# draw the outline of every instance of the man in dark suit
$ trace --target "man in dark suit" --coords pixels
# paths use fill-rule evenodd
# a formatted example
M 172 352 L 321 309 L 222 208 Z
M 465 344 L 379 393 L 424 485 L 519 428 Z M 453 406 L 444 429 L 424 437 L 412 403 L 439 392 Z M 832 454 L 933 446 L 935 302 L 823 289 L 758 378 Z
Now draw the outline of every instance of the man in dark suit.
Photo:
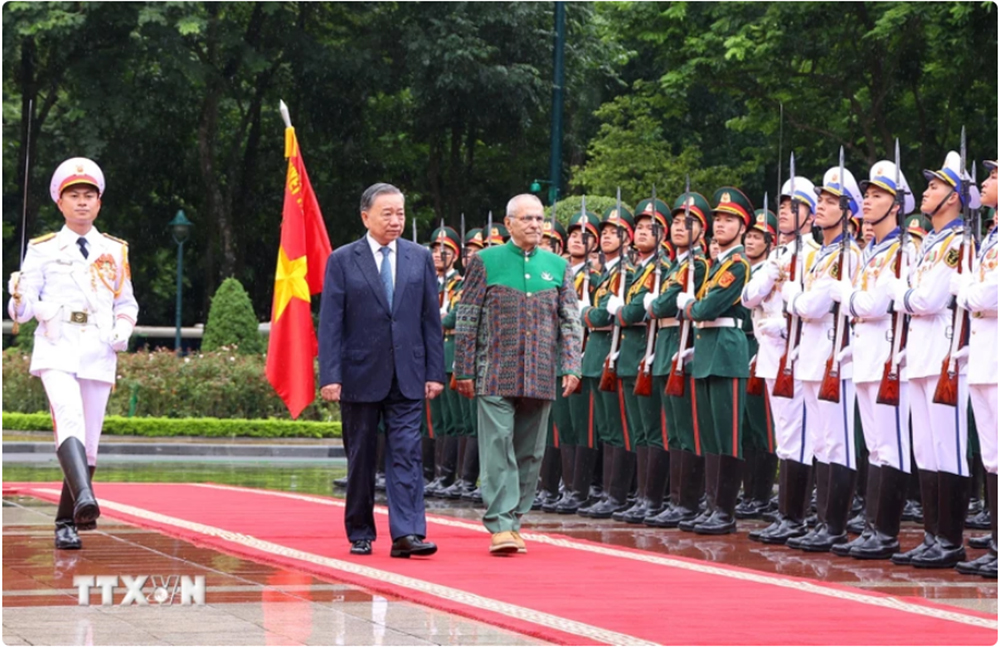
M 348 478 L 345 523 L 352 554 L 369 555 L 376 533 L 373 513 L 377 431 L 380 419 L 384 425 L 387 492 L 393 557 L 427 556 L 436 552 L 436 545 L 426 541 L 421 450 L 420 419 L 423 399 L 432 399 L 442 393 L 445 377 L 437 279 L 430 251 L 399 237 L 405 229 L 404 195 L 393 185 L 378 183 L 368 188 L 361 197 L 361 216 L 368 233 L 361 239 L 336 250 L 328 259 L 321 305 L 319 336 L 321 397 L 341 403 L 344 447 L 348 458 Z

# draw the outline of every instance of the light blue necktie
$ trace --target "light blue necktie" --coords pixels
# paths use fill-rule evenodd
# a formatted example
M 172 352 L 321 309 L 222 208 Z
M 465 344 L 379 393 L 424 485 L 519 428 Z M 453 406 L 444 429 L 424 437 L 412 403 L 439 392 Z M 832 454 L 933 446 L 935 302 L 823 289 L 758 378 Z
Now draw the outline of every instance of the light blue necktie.
M 388 246 L 384 246 L 380 248 L 383 258 L 381 266 L 380 275 L 386 294 L 390 309 L 392 308 L 394 291 L 392 273 L 389 257 L 391 250 Z

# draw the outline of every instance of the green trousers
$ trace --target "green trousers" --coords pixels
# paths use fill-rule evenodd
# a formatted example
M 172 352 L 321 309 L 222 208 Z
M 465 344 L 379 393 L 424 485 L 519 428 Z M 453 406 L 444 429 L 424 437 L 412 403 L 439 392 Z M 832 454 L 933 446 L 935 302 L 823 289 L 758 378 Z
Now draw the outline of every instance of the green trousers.
M 596 435 L 594 415 L 594 395 L 590 389 L 591 383 L 589 379 L 584 377 L 581 382 L 581 393 L 571 395 L 568 399 L 569 410 L 571 421 L 572 440 L 563 433 L 566 443 L 571 445 L 595 448 L 597 439 Z
M 659 398 L 655 392 L 649 397 L 635 395 L 634 390 L 637 377 L 625 377 L 620 380 L 620 391 L 623 395 L 626 414 L 626 419 L 633 450 L 637 447 L 653 446 L 663 449 L 665 432 L 663 428 L 661 410 Z
M 700 439 L 695 435 L 696 421 L 694 417 L 692 401 L 694 389 L 694 380 L 688 375 L 686 379 L 684 396 L 680 397 L 669 396 L 665 392 L 668 376 L 654 376 L 654 394 L 660 397 L 665 419 L 665 425 L 667 430 L 670 450 L 682 450 L 701 455 Z
M 599 389 L 600 377 L 585 377 L 584 380 L 590 382 L 590 391 L 593 395 L 594 409 L 594 417 L 597 441 L 613 447 L 622 447 L 631 450 L 631 439 L 627 437 L 628 429 L 623 401 L 621 397 L 621 382 L 618 383 L 618 388 L 613 392 L 606 392 Z
M 495 396 L 477 396 L 478 428 L 478 443 L 480 458 L 480 489 L 487 508 L 482 519 L 485 526 L 491 533 L 519 530 L 521 517 L 530 511 L 534 499 L 545 446 L 545 432 L 553 401 L 524 398 L 506 398 Z
M 445 424 L 443 399 L 439 397 L 429 401 L 424 400 L 424 405 L 423 418 L 421 422 L 421 429 L 423 436 L 431 439 L 435 439 L 444 434 Z
M 576 445 L 576 440 L 570 408 L 570 400 L 562 395 L 561 379 L 557 383 L 557 395 L 550 412 L 546 442 L 546 446 L 559 447 L 566 445 Z
M 745 398 L 744 421 L 744 446 L 768 453 L 775 453 L 776 449 L 774 434 L 774 428 L 769 399 L 771 395 L 766 393 L 766 387 L 763 394 L 759 396 L 746 394 Z
M 442 435 L 463 437 L 475 435 L 475 428 L 473 420 L 475 413 L 472 401 L 460 395 L 457 390 L 452 390 L 448 385 L 450 378 L 449 373 L 444 390 L 439 398 L 442 402 L 445 423 Z
M 735 378 L 710 376 L 706 378 L 694 380 L 695 433 L 701 444 L 701 453 L 724 455 L 742 458 L 742 435 L 746 390 L 746 378 Z

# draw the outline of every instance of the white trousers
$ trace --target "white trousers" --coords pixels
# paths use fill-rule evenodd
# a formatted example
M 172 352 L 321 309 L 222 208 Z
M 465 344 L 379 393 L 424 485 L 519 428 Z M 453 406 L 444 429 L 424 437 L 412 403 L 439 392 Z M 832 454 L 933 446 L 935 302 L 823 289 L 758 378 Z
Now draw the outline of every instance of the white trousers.
M 840 402 L 836 403 L 818 399 L 821 381 L 803 381 L 803 395 L 808 419 L 807 432 L 812 438 L 813 453 L 817 461 L 829 464 L 840 464 L 852 469 L 857 469 L 856 458 L 856 446 L 854 434 L 854 405 L 855 397 L 854 386 L 851 380 L 841 379 L 840 384 Z
M 959 406 L 955 407 L 933 403 L 933 397 L 938 381 L 938 375 L 910 379 L 910 407 L 913 437 L 913 454 L 919 468 L 923 470 L 946 472 L 966 477 L 970 475 L 967 463 L 967 408 L 968 396 L 966 376 L 961 373 L 958 377 L 958 398 Z
M 786 398 L 770 395 L 769 399 L 776 442 L 776 455 L 783 460 L 792 460 L 802 463 L 811 464 L 813 456 L 812 440 L 805 430 L 808 420 L 803 398 L 802 381 L 794 380 L 793 398 Z M 768 395 L 773 393 L 775 379 L 765 379 Z
M 998 384 L 975 384 L 968 387 L 979 439 L 982 459 L 986 472 L 998 474 L 998 418 L 997 414 L 998 398 Z
M 48 397 L 52 416 L 57 448 L 67 439 L 71 437 L 77 438 L 85 446 L 88 465 L 96 466 L 98 447 L 108 400 L 112 385 L 105 382 L 77 378 L 75 374 L 51 369 L 41 371 L 40 376 Z
M 863 427 L 863 432 L 869 455 L 869 465 L 889 466 L 908 474 L 911 469 L 911 452 L 909 418 L 909 385 L 905 382 L 899 382 L 899 405 L 895 407 L 876 403 L 880 383 L 876 382 L 855 383 L 858 406 Z

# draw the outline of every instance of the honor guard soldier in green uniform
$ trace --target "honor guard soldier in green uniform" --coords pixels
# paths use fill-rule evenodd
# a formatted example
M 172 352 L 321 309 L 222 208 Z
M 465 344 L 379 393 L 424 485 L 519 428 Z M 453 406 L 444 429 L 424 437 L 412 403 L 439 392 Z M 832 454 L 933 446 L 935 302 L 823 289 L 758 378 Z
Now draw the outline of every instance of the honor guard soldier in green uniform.
M 658 331 L 655 349 L 653 393 L 659 396 L 668 435 L 670 498 L 667 508 L 659 514 L 646 517 L 644 524 L 654 527 L 677 527 L 679 523 L 693 519 L 698 515 L 699 500 L 704 490 L 704 460 L 693 408 L 694 383 L 690 376 L 690 364 L 676 365 L 680 348 L 680 325 L 676 303 L 678 294 L 688 289 L 697 292 L 702 286 L 708 273 L 709 264 L 702 247 L 694 245 L 707 227 L 710 208 L 708 201 L 699 193 L 685 192 L 673 205 L 670 238 L 677 257 L 661 277 L 660 296 L 648 295 L 644 298 L 651 316 L 657 319 Z M 675 377 L 685 388 L 677 393 L 667 393 L 667 383 L 675 367 L 679 371 Z
M 668 226 L 668 207 L 662 201 L 646 199 L 636 207 L 634 247 L 638 254 L 638 261 L 630 273 L 624 304 L 618 304 L 615 296 L 609 300 L 609 312 L 614 311 L 622 331 L 621 348 L 617 369 L 629 429 L 637 460 L 637 498 L 632 508 L 612 514 L 614 519 L 639 524 L 648 516 L 662 513 L 664 496 L 669 474 L 669 456 L 667 452 L 666 431 L 660 411 L 660 397 L 652 389 L 652 363 L 645 371 L 649 388 L 645 395 L 636 394 L 637 379 L 646 361 L 648 332 L 656 333 L 647 324 L 649 318 L 644 304 L 646 295 L 653 293 L 657 267 L 659 242 L 664 236 Z
M 568 487 L 567 492 L 555 505 L 543 506 L 543 511 L 553 511 L 559 514 L 574 514 L 587 504 L 598 451 L 594 425 L 594 393 L 585 388 L 581 388 L 568 397 L 572 437 L 563 432 L 560 437 L 563 478 Z M 570 218 L 567 242 L 567 250 L 576 293 L 580 303 L 590 303 L 599 281 L 599 274 L 593 272 L 589 257 L 599 244 L 600 234 L 600 220 L 597 215 L 589 211 L 581 211 Z M 584 330 L 584 345 L 586 345 L 586 327 Z
M 436 479 L 425 487 L 425 497 L 440 497 L 455 482 L 459 452 L 459 437 L 458 428 L 461 416 L 459 395 L 446 385 L 441 397 L 430 401 L 428 426 L 433 432 L 435 440 L 435 455 Z M 452 300 L 457 298 L 460 289 L 462 278 L 455 268 L 460 251 L 459 235 L 451 227 L 441 227 L 432 232 L 430 247 L 438 275 L 439 289 L 439 301 L 442 321 L 451 307 Z M 441 321 L 444 328 L 444 354 L 446 371 L 451 371 L 454 358 L 454 323 L 448 329 Z
M 740 486 L 743 414 L 749 363 L 747 340 L 741 323 L 748 314 L 741 302 L 741 293 L 751 273 L 741 243 L 743 234 L 753 218 L 753 205 L 738 188 L 725 187 L 716 191 L 713 228 L 714 240 L 719 244 L 719 254 L 696 298 L 685 291 L 677 295 L 678 317 L 692 321 L 696 330 L 691 374 L 695 382 L 695 420 L 702 433 L 706 458 L 706 491 L 709 495 L 706 517 L 680 523 L 679 528 L 702 534 L 729 534 L 736 530 L 735 508 Z
M 631 212 L 613 207 L 607 210 L 601 223 L 601 249 L 606 257 L 604 271 L 597 282 L 591 303 L 583 303 L 581 309 L 582 322 L 590 332 L 583 360 L 584 389 L 593 395 L 595 410 L 594 418 L 597 435 L 603 445 L 603 464 L 604 498 L 593 506 L 579 509 L 578 514 L 595 518 L 609 518 L 627 505 L 627 496 L 635 471 L 635 456 L 621 400 L 620 387 L 616 384 L 607 391 L 599 389 L 606 364 L 617 359 L 611 357 L 613 348 L 618 345 L 612 334 L 618 332 L 614 316 L 606 309 L 610 299 L 620 292 L 622 282 L 626 281 L 629 268 L 627 249 L 631 242 L 634 230 L 634 222 Z
M 744 463 L 743 498 L 735 511 L 736 519 L 758 518 L 771 508 L 771 498 L 778 465 L 774 433 L 774 426 L 770 408 L 770 395 L 767 390 L 762 376 L 755 375 L 757 362 L 758 344 L 754 328 L 756 313 L 744 319 L 744 331 L 747 336 L 751 373 L 748 382 L 744 422 L 744 439 L 743 443 Z M 778 220 L 774 212 L 761 210 L 755 211 L 755 220 L 744 236 L 744 248 L 752 275 L 763 267 L 774 244 L 777 234 Z
M 540 486 L 532 509 L 536 510 L 554 506 L 560 498 L 559 482 L 563 476 L 562 469 L 563 435 L 566 434 L 573 438 L 568 398 L 558 391 L 550 415 L 546 440 L 546 448 L 543 456 L 540 474 Z M 558 256 L 562 256 L 566 241 L 566 229 L 557 221 L 551 218 L 543 222 L 543 245 Z M 572 448 L 566 448 L 566 452 L 572 456 Z

